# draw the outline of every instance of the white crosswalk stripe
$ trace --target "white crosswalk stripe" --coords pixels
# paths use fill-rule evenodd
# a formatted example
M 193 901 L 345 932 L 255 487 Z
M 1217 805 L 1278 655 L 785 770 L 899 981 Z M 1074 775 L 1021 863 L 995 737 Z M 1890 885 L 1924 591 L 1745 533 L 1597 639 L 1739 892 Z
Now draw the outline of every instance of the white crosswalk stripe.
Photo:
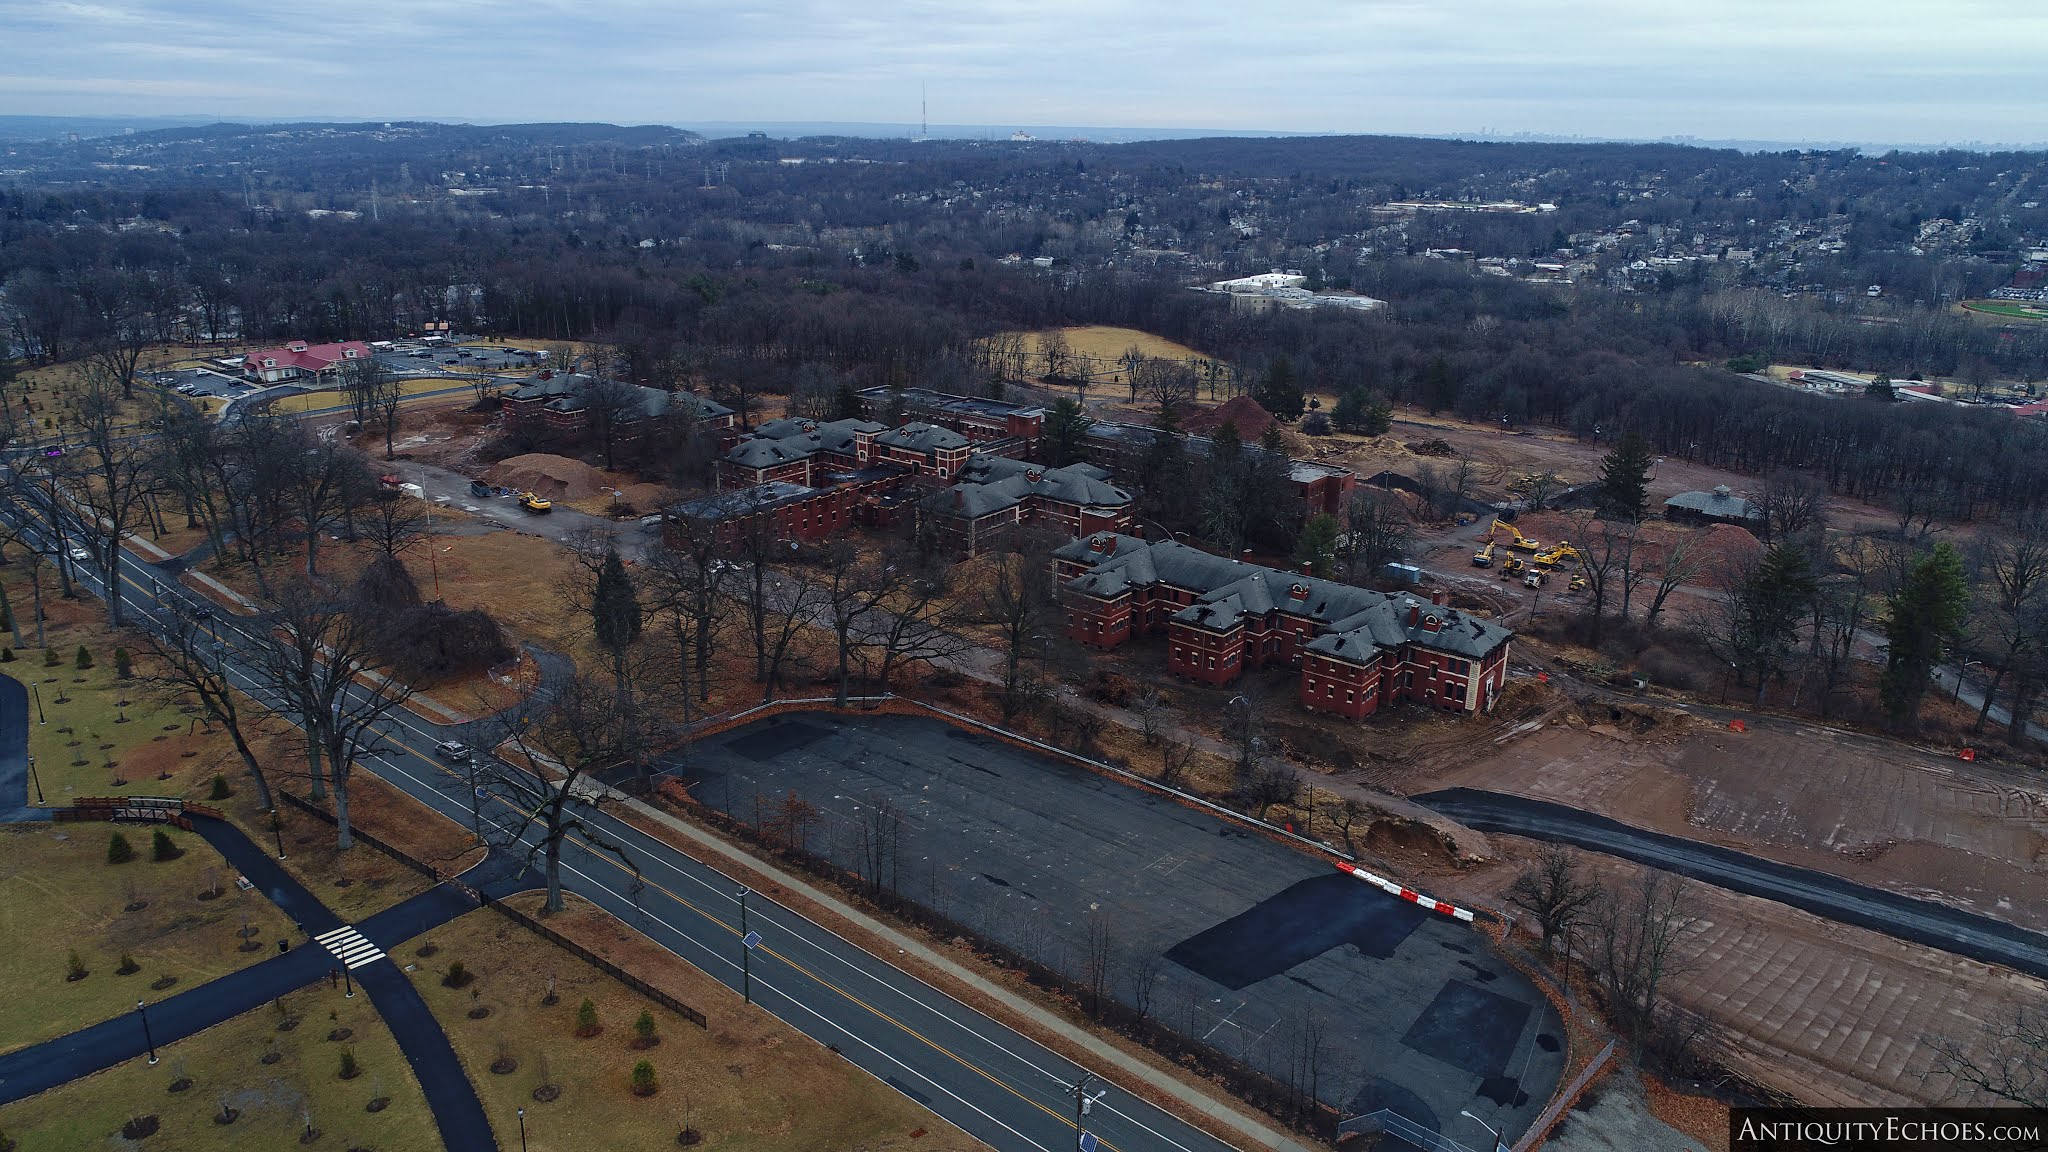
M 385 954 L 354 928 L 350 926 L 343 926 L 318 935 L 314 938 L 325 947 L 351 971 L 384 958 Z

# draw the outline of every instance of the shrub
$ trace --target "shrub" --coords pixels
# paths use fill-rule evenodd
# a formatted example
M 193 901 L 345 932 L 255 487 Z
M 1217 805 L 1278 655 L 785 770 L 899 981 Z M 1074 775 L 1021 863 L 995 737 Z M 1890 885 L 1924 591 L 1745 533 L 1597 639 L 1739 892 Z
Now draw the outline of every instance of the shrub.
M 635 1095 L 644 1097 L 653 1095 L 659 1090 L 654 1067 L 649 1060 L 641 1060 L 634 1065 L 631 1075 L 632 1090 Z
M 155 861 L 164 862 L 176 859 L 184 853 L 164 829 L 159 828 L 154 831 L 152 839 L 152 854 Z
M 362 1070 L 357 1058 L 352 1048 L 345 1048 L 340 1055 L 339 1062 L 339 1075 L 341 1079 L 348 1080 L 354 1079 L 360 1075 Z
M 232 791 L 223 774 L 215 774 L 209 793 L 209 799 L 215 801 L 224 800 L 232 796 Z
M 0 647 L 0 663 L 13 662 L 16 657 L 11 647 Z
M 139 971 L 139 965 L 128 951 L 123 951 L 120 955 L 120 959 L 115 972 L 119 975 L 127 975 Z
M 1331 430 L 1331 422 L 1328 416 L 1321 412 L 1311 412 L 1302 421 L 1300 427 L 1303 434 L 1311 436 L 1324 436 L 1329 434 Z
M 578 1008 L 576 1018 L 576 1035 L 585 1038 L 593 1037 L 602 1030 L 595 1004 L 591 999 L 585 999 Z
M 67 981 L 74 982 L 84 979 L 89 973 L 85 966 L 82 958 L 76 950 L 71 950 L 67 957 Z
M 658 1041 L 655 1021 L 650 1012 L 643 1009 L 634 1023 L 634 1029 L 637 1039 L 643 1047 L 650 1046 Z
M 155 1114 L 134 1117 L 125 1122 L 121 1130 L 123 1136 L 132 1141 L 139 1141 L 157 1133 L 160 1128 L 160 1120 Z
M 133 669 L 131 653 L 124 647 L 117 647 L 114 651 L 114 658 L 117 677 L 124 679 L 131 677 Z
M 442 981 L 444 986 L 457 989 L 465 987 L 475 979 L 474 974 L 468 971 L 463 963 L 459 961 L 453 961 L 450 965 Z
M 93 659 L 90 650 L 82 644 L 78 647 L 75 659 L 76 668 L 80 670 L 86 670 L 93 667 Z
M 61 665 L 61 660 L 53 648 L 46 648 L 44 654 L 44 667 L 57 667 Z
M 123 833 L 116 831 L 111 836 L 108 844 L 107 858 L 108 864 L 121 864 L 134 860 L 134 850 Z

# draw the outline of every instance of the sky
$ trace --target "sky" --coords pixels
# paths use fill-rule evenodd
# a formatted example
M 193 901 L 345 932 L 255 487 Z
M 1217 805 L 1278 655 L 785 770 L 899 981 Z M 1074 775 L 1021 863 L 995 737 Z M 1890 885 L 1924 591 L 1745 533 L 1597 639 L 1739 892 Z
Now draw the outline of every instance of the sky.
M 0 113 L 55 116 L 204 115 L 241 119 L 683 122 L 726 121 L 917 122 L 921 88 L 933 123 L 1007 127 L 1045 124 L 1399 134 L 1531 133 L 1598 137 L 1907 143 L 2048 142 L 2048 5 L 2032 0 L 978 0 L 730 0 L 328 0 L 0 0 L 10 50 L 0 55 Z

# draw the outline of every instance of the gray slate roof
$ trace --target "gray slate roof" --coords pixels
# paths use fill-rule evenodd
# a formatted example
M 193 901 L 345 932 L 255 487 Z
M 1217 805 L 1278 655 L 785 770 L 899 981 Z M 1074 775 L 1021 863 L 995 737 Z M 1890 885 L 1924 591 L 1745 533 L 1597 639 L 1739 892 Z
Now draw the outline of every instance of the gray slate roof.
M 1766 514 L 1755 504 L 1740 497 L 1733 496 L 1724 485 L 1710 492 L 1700 491 L 1680 493 L 1664 502 L 1667 509 L 1675 507 L 1713 518 L 1737 522 L 1747 520 L 1762 521 Z
M 671 506 L 667 511 L 670 517 L 715 522 L 771 509 L 814 494 L 817 490 L 806 486 L 778 481 L 717 493 Z
M 1263 616 L 1277 608 L 1287 614 L 1314 620 L 1321 635 L 1307 647 L 1340 655 L 1360 651 L 1361 643 L 1393 648 L 1412 642 L 1474 659 L 1482 656 L 1513 636 L 1506 627 L 1403 593 L 1390 594 L 1219 557 L 1170 541 L 1153 542 L 1121 534 L 1101 533 L 1072 541 L 1053 551 L 1057 558 L 1080 561 L 1096 558 L 1092 568 L 1066 584 L 1074 591 L 1105 598 L 1161 582 L 1198 592 L 1196 602 L 1175 614 L 1175 620 L 1222 631 L 1248 616 Z M 1433 614 L 1439 618 L 1440 629 L 1433 633 L 1422 627 L 1421 619 Z M 1421 607 L 1415 627 L 1406 624 L 1410 607 Z
M 821 422 L 797 418 L 780 418 L 760 424 L 748 438 L 742 440 L 726 453 L 725 459 L 743 467 L 760 468 L 802 459 L 823 450 L 850 456 L 854 454 L 854 442 L 857 433 L 880 433 L 886 426 L 870 421 L 855 419 Z
M 1090 508 L 1122 508 L 1134 500 L 1129 492 L 1106 482 L 1107 473 L 1094 465 L 1078 464 L 1055 468 L 1005 457 L 972 455 L 950 489 L 927 498 L 926 506 L 976 519 L 1015 506 L 1036 495 Z
M 586 373 L 559 374 L 547 380 L 534 380 L 504 392 L 505 398 L 517 401 L 545 400 L 544 407 L 553 411 L 574 412 L 586 406 L 585 391 L 594 379 Z M 632 385 L 639 398 L 638 410 L 634 418 L 659 417 L 673 411 L 693 410 L 698 418 L 716 418 L 732 414 L 730 409 L 714 401 L 686 392 L 671 393 L 666 390 Z
M 963 435 L 950 429 L 926 423 L 908 423 L 897 429 L 885 432 L 876 437 L 877 444 L 923 453 L 944 449 L 955 449 L 967 446 L 969 442 Z

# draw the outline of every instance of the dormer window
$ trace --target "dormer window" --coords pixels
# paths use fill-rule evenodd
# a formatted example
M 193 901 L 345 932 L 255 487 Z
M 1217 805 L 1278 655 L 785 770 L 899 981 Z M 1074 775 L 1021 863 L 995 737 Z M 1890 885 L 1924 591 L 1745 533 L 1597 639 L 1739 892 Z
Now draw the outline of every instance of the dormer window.
M 354 359 L 357 355 L 356 350 L 352 349 L 343 349 L 343 355 L 345 359 Z

